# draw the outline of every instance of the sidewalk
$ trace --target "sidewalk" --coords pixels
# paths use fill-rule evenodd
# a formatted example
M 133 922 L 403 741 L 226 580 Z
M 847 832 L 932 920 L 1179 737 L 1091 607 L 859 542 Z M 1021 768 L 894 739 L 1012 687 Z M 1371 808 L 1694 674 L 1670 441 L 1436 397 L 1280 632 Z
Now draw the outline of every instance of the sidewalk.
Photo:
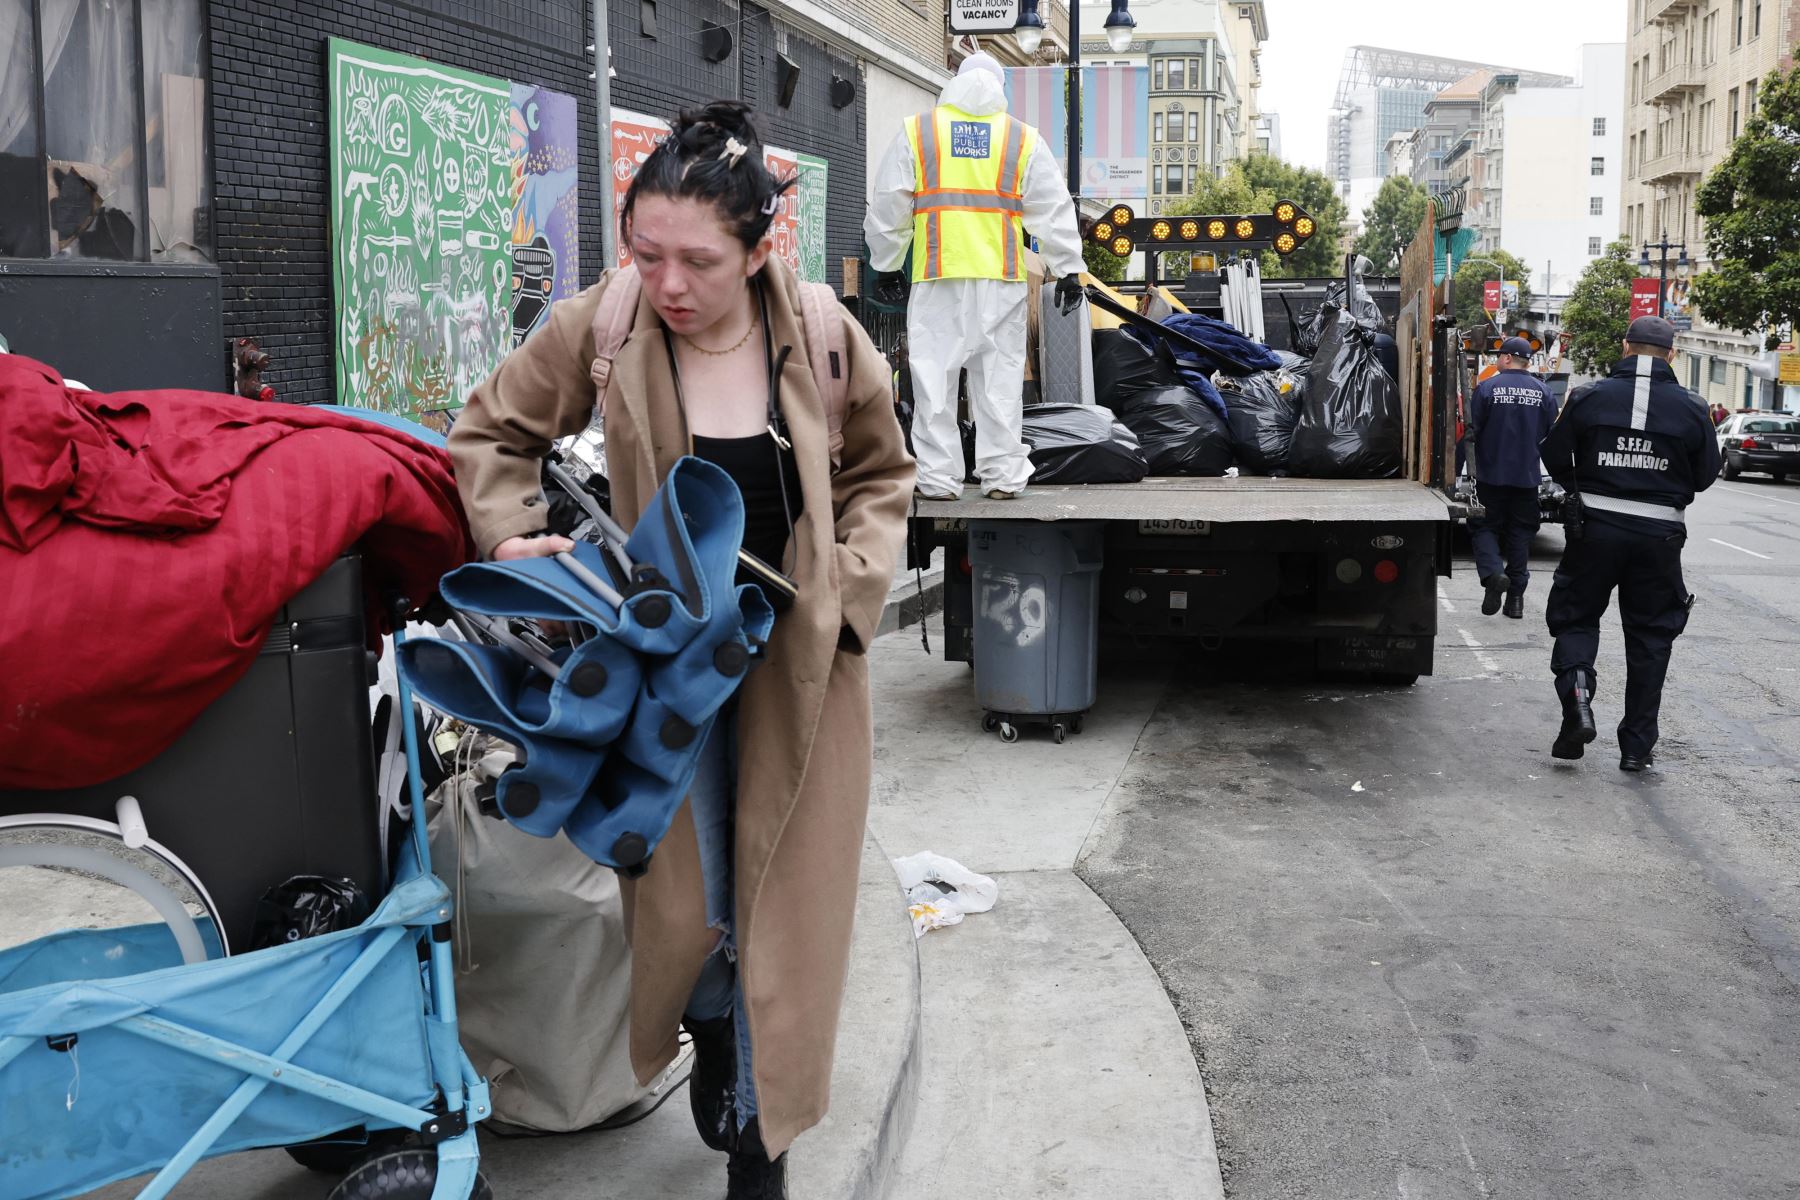
M 876 723 L 875 776 L 852 959 L 828 1119 L 795 1143 L 789 1187 L 794 1200 L 922 1200 L 941 1195 L 1219 1200 L 1223 1195 L 1205 1094 L 1186 1036 L 1158 978 L 1124 927 L 1073 871 L 1091 837 L 1103 828 L 1113 785 L 1137 748 L 1163 688 L 1160 679 L 1108 681 L 1084 732 L 1059 748 L 1034 729 L 1012 746 L 981 732 L 969 668 L 925 653 L 917 642 L 916 613 L 941 604 L 941 572 L 926 577 L 923 598 L 911 572 L 898 579 L 884 627 L 904 631 L 880 638 L 870 652 Z M 685 1092 L 677 1090 L 655 1114 L 624 1130 L 536 1139 L 482 1138 L 483 1168 L 499 1200 L 699 1200 L 724 1195 L 724 1159 L 702 1147 L 692 1129 Z M 889 859 L 921 850 L 944 854 L 1001 883 L 995 909 L 915 942 Z M 203 1162 L 177 1191 L 186 1200 L 317 1200 L 336 1180 L 303 1171 L 278 1150 Z M 137 1186 L 125 1182 L 93 1194 L 110 1200 L 134 1196 Z M 932 620 L 932 643 L 940 651 L 941 621 Z

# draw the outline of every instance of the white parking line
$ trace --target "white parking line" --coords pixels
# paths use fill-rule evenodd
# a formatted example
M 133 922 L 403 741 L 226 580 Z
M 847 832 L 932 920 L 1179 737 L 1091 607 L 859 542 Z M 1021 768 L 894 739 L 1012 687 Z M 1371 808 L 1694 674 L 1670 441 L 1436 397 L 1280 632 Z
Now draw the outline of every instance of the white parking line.
M 1764 560 L 1772 560 L 1772 556 L 1748 549 L 1720 539 L 1708 537 L 1708 540 L 1722 546 L 1745 553 Z
M 1767 495 L 1757 490 L 1722 483 L 1717 485 L 1733 493 L 1760 500 L 1796 507 L 1800 507 L 1800 502 Z
M 1458 628 L 1458 632 L 1468 647 L 1474 652 L 1474 656 L 1481 667 L 1491 675 L 1500 674 L 1500 666 L 1498 662 L 1467 630 Z
M 1449 598 L 1445 589 L 1442 584 L 1439 584 L 1437 590 L 1438 597 L 1445 612 L 1454 614 L 1457 610 L 1455 606 Z

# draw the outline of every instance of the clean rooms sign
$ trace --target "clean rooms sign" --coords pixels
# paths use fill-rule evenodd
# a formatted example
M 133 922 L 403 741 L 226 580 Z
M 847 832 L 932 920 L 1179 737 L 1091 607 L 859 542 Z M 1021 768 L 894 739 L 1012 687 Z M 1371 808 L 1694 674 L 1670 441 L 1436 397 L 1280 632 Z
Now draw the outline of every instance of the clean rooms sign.
M 955 34 L 1010 32 L 1016 25 L 1020 8 L 1020 0 L 950 0 L 950 28 Z

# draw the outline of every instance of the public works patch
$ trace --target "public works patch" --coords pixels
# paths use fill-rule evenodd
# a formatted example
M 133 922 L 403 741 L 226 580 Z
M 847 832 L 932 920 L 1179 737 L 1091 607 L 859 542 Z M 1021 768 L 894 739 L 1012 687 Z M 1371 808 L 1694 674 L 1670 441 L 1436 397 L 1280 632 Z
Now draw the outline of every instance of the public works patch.
M 956 121 L 951 123 L 951 155 L 955 158 L 985 159 L 990 157 L 991 127 L 985 123 Z

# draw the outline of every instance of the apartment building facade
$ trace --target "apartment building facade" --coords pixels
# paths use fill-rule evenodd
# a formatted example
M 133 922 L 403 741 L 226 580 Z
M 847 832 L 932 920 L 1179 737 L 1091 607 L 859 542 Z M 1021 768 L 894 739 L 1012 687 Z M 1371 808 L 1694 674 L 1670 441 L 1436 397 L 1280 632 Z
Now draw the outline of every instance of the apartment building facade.
M 1759 89 L 1768 73 L 1788 62 L 1800 32 L 1800 4 L 1794 0 L 1628 0 L 1625 177 L 1618 230 L 1637 247 L 1666 240 L 1686 247 L 1690 272 L 1707 269 L 1704 226 L 1695 209 L 1695 191 L 1757 110 Z M 1762 350 L 1761 338 L 1713 328 L 1685 307 L 1685 287 L 1676 287 L 1672 316 L 1684 330 L 1678 339 L 1683 381 L 1707 400 L 1731 407 L 1775 407 L 1783 389 L 1771 379 L 1774 367 Z M 1670 250 L 1671 279 L 1681 278 L 1677 250 Z M 1650 251 L 1653 269 L 1660 273 L 1662 250 Z

